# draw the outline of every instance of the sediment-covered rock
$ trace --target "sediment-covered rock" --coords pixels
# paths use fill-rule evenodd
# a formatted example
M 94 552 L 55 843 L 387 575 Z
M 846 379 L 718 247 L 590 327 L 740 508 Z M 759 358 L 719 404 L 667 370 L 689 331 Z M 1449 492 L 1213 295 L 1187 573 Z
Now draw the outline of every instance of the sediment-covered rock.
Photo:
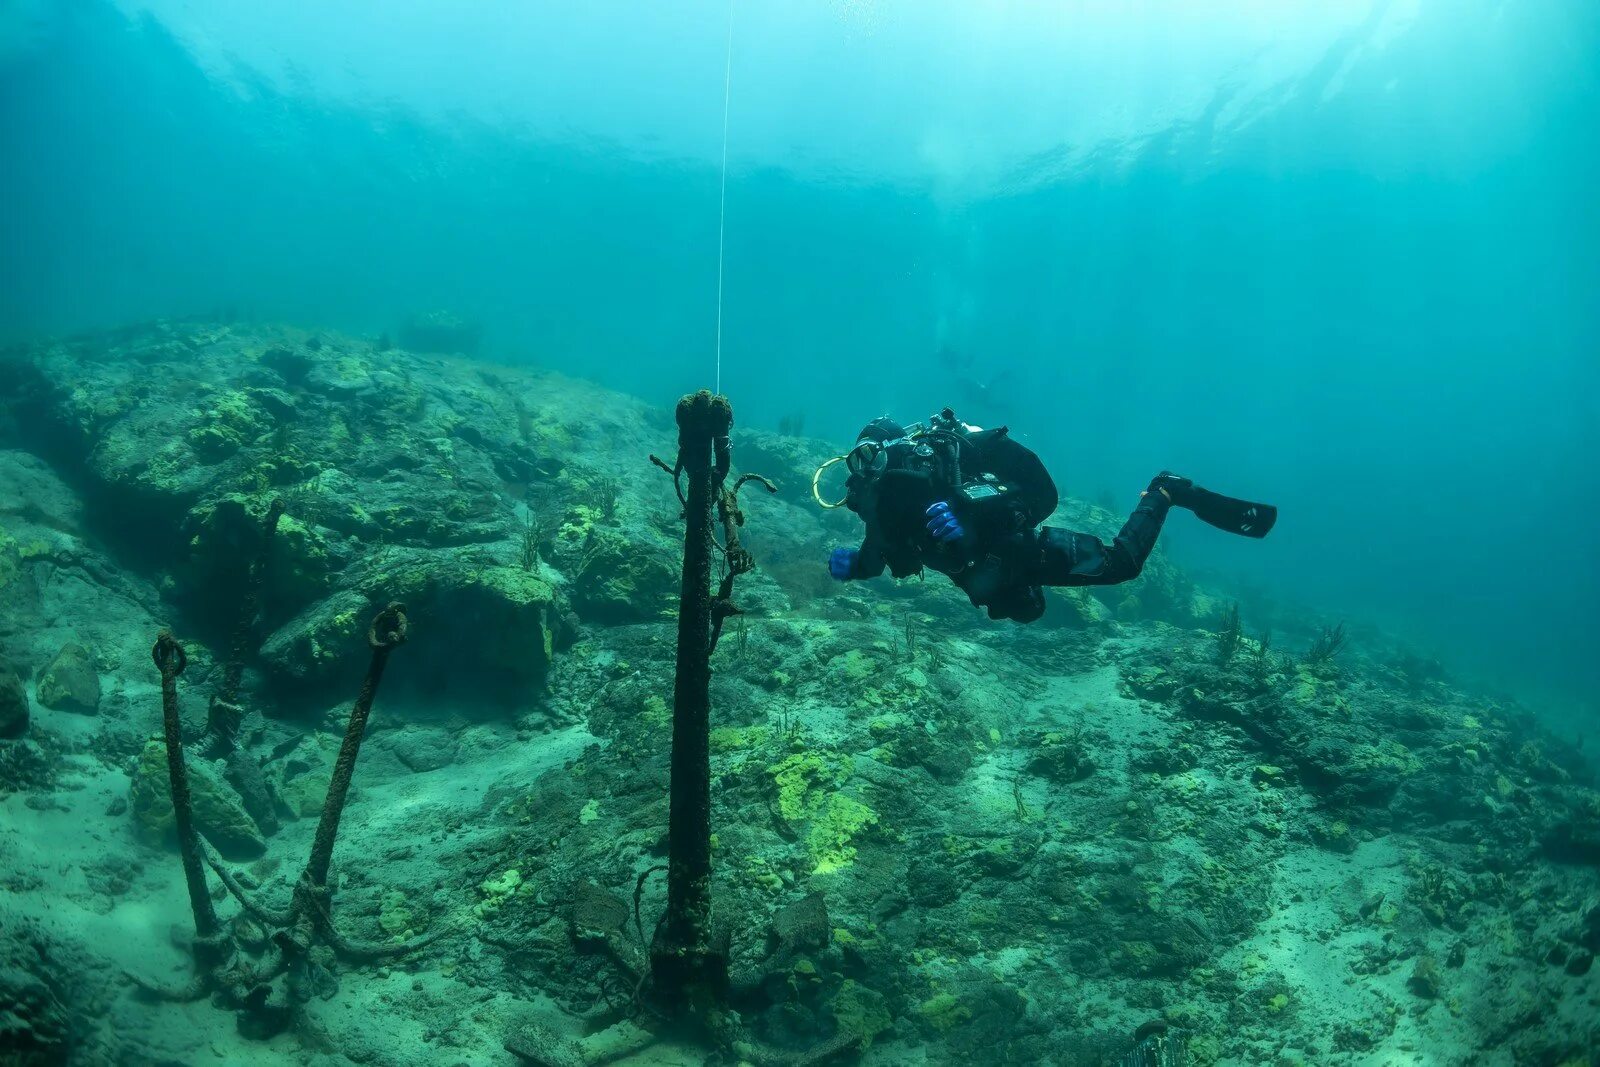
M 207 761 L 188 758 L 188 780 L 196 827 L 225 857 L 236 860 L 256 858 L 265 852 L 265 843 L 261 831 L 238 794 Z M 175 825 L 165 743 L 159 739 L 151 739 L 142 749 L 134 771 L 129 793 L 130 811 L 136 828 L 148 841 L 169 840 Z
M 17 384 L 7 412 L 27 436 L 76 469 L 94 515 L 114 512 L 129 549 L 169 569 L 172 596 L 222 644 L 233 625 L 268 501 L 282 497 L 287 508 L 271 547 L 261 618 L 266 661 L 278 681 L 320 686 L 350 675 L 365 656 L 365 624 L 389 600 L 405 600 L 438 668 L 432 676 L 464 690 L 481 683 L 519 700 L 537 698 L 556 638 L 552 627 L 565 613 L 567 574 L 543 570 L 563 537 L 591 562 L 569 561 L 591 618 L 657 617 L 675 580 L 674 544 L 650 523 L 656 505 L 673 499 L 666 478 L 640 478 L 641 492 L 591 465 L 621 453 L 644 474 L 649 450 L 670 447 L 671 437 L 658 440 L 642 406 L 555 376 L 488 368 L 458 372 L 439 359 L 340 336 L 271 328 L 159 323 L 28 351 L 7 369 Z
M 112 559 L 92 527 L 83 501 L 74 488 L 40 456 L 0 446 L 0 655 L 42 686 L 39 703 L 46 706 L 44 698 L 71 699 L 63 676 L 44 686 L 45 670 L 67 645 L 79 645 L 93 652 L 85 662 L 88 669 L 74 686 L 85 706 L 96 706 L 87 672 L 98 675 L 104 667 L 138 669 L 149 662 L 149 649 L 160 624 L 161 608 L 154 578 Z M 0 383 L 0 408 L 27 398 L 6 393 Z M 108 532 L 120 534 L 121 530 L 111 525 Z M 207 658 L 197 649 L 197 661 Z
M 277 809 L 280 802 L 274 792 L 272 786 L 253 754 L 238 748 L 227 754 L 223 777 L 226 782 L 234 788 L 243 806 L 263 834 L 269 836 L 276 833 L 279 828 Z
M 458 745 L 454 739 L 441 731 L 413 726 L 400 730 L 388 739 L 388 746 L 400 762 L 411 770 L 421 772 L 436 770 L 449 765 L 457 757 Z
M 101 695 L 100 681 L 92 654 L 80 644 L 72 643 L 63 647 L 40 675 L 36 685 L 36 694 L 41 704 L 50 708 L 92 714 L 98 713 Z

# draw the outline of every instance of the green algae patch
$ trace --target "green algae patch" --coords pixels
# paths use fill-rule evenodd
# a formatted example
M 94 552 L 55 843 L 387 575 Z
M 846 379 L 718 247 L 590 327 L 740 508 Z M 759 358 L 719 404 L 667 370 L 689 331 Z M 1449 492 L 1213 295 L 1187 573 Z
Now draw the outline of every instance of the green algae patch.
M 500 909 L 502 905 L 514 895 L 523 882 L 520 870 L 513 868 L 481 881 L 478 888 L 483 898 L 474 907 L 475 914 L 480 918 L 486 918 Z
M 485 880 L 480 884 L 480 888 L 485 895 L 491 899 L 508 895 L 516 889 L 522 882 L 522 877 L 518 869 L 508 869 L 500 874 Z
M 848 755 L 804 752 L 793 754 L 767 768 L 775 786 L 778 811 L 788 823 L 808 823 L 804 838 L 813 874 L 830 874 L 847 867 L 857 853 L 852 841 L 861 831 L 879 821 L 878 813 L 862 802 L 837 791 L 852 773 L 853 763 Z
M 834 873 L 849 865 L 857 853 L 851 842 L 860 831 L 878 822 L 878 814 L 863 803 L 838 793 L 829 796 L 826 808 L 813 822 L 806 839 L 809 853 L 814 863 L 813 873 L 818 875 Z
M 1256 784 L 1274 786 L 1283 784 L 1284 778 L 1284 772 L 1282 768 L 1267 764 L 1257 764 L 1252 773 L 1252 777 Z
M 884 996 L 848 978 L 840 987 L 829 1006 L 840 1032 L 858 1036 L 861 1040 L 861 1047 L 868 1047 L 876 1036 L 892 1027 L 893 1021 Z
M 759 724 L 743 727 L 717 727 L 710 732 L 710 747 L 713 754 L 736 752 L 757 748 L 773 736 L 773 729 L 769 726 Z
M 403 941 L 414 938 L 419 930 L 425 930 L 428 925 L 427 917 L 415 910 L 406 894 L 398 890 L 389 890 L 384 893 L 380 901 L 378 925 L 392 940 Z
M 882 670 L 880 662 L 859 650 L 853 648 L 843 654 L 835 657 L 828 663 L 828 676 L 851 682 L 865 682 L 878 676 Z
M 850 775 L 854 765 L 848 756 L 827 756 L 814 753 L 795 753 L 768 768 L 776 786 L 779 812 L 786 820 L 793 822 L 811 818 L 822 810 L 830 791 L 842 784 Z
M 1349 706 L 1336 681 L 1327 675 L 1302 664 L 1296 671 L 1289 694 L 1290 700 L 1304 708 L 1320 708 L 1344 715 L 1349 713 Z
M 971 1012 L 955 995 L 948 993 L 939 993 L 922 1002 L 917 1009 L 919 1016 L 936 1031 L 943 1035 L 971 1017 Z
M 668 727 L 672 722 L 672 711 L 666 700 L 658 694 L 653 694 L 645 698 L 640 716 L 643 723 L 648 726 L 660 728 Z
M 269 429 L 269 421 L 247 394 L 235 389 L 217 394 L 210 405 L 199 412 L 198 424 L 188 431 L 187 440 L 201 462 L 212 463 L 225 459 L 254 442 Z

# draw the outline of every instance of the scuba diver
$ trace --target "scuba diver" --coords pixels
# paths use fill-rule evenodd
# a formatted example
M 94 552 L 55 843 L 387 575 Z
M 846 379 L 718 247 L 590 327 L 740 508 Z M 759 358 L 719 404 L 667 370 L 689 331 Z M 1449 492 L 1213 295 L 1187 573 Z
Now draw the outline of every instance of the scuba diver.
M 813 494 L 824 507 L 845 506 L 862 518 L 867 530 L 860 548 L 833 548 L 829 561 L 830 575 L 840 581 L 874 578 L 886 569 L 896 577 L 907 577 L 928 568 L 945 574 L 992 618 L 1034 622 L 1044 613 L 1043 586 L 1113 585 L 1131 580 L 1140 574 L 1171 507 L 1187 508 L 1207 523 L 1241 536 L 1265 537 L 1276 521 L 1276 507 L 1220 496 L 1166 471 L 1155 476 L 1111 545 L 1092 535 L 1039 525 L 1055 511 L 1058 498 L 1055 484 L 1037 455 L 1011 437 L 1006 427 L 986 430 L 964 423 L 947 407 L 927 423 L 905 428 L 885 415 L 865 425 L 851 451 L 821 466 L 813 479 Z M 829 504 L 816 488 L 823 469 L 842 460 L 849 471 L 844 499 Z

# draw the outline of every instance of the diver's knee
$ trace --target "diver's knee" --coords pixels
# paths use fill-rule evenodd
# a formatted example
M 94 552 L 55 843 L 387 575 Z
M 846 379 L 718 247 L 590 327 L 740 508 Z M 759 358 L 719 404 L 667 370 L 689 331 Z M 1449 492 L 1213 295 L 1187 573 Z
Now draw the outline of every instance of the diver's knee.
M 1111 584 L 1119 584 L 1133 580 L 1141 575 L 1146 559 L 1123 551 L 1113 550 L 1107 558 L 1106 576 L 1111 580 Z
M 1038 620 L 1044 614 L 1045 602 L 1042 588 L 1034 586 L 1022 588 L 987 605 L 987 611 L 990 618 L 996 620 L 1007 619 L 1021 623 L 1030 623 Z

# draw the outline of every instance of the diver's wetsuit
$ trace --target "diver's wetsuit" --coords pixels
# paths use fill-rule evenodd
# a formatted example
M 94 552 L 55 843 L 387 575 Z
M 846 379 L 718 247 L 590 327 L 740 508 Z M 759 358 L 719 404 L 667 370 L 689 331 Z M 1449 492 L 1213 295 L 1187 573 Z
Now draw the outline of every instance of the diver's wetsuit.
M 1037 456 L 1000 429 L 968 432 L 961 451 L 962 478 L 991 475 L 1008 488 L 992 508 L 962 508 L 959 498 L 923 475 L 892 470 L 875 477 L 851 475 L 847 505 L 864 520 L 867 532 L 849 579 L 872 578 L 887 570 L 901 578 L 927 567 L 945 573 L 993 618 L 1032 622 L 1044 612 L 1043 586 L 1112 585 L 1138 576 L 1155 543 L 1171 504 L 1163 494 L 1153 491 L 1143 497 L 1110 546 L 1090 534 L 1049 527 L 1035 528 L 1055 510 L 1058 498 L 1053 481 Z M 926 531 L 924 513 L 930 503 L 950 499 L 968 533 L 957 547 L 939 543 Z

